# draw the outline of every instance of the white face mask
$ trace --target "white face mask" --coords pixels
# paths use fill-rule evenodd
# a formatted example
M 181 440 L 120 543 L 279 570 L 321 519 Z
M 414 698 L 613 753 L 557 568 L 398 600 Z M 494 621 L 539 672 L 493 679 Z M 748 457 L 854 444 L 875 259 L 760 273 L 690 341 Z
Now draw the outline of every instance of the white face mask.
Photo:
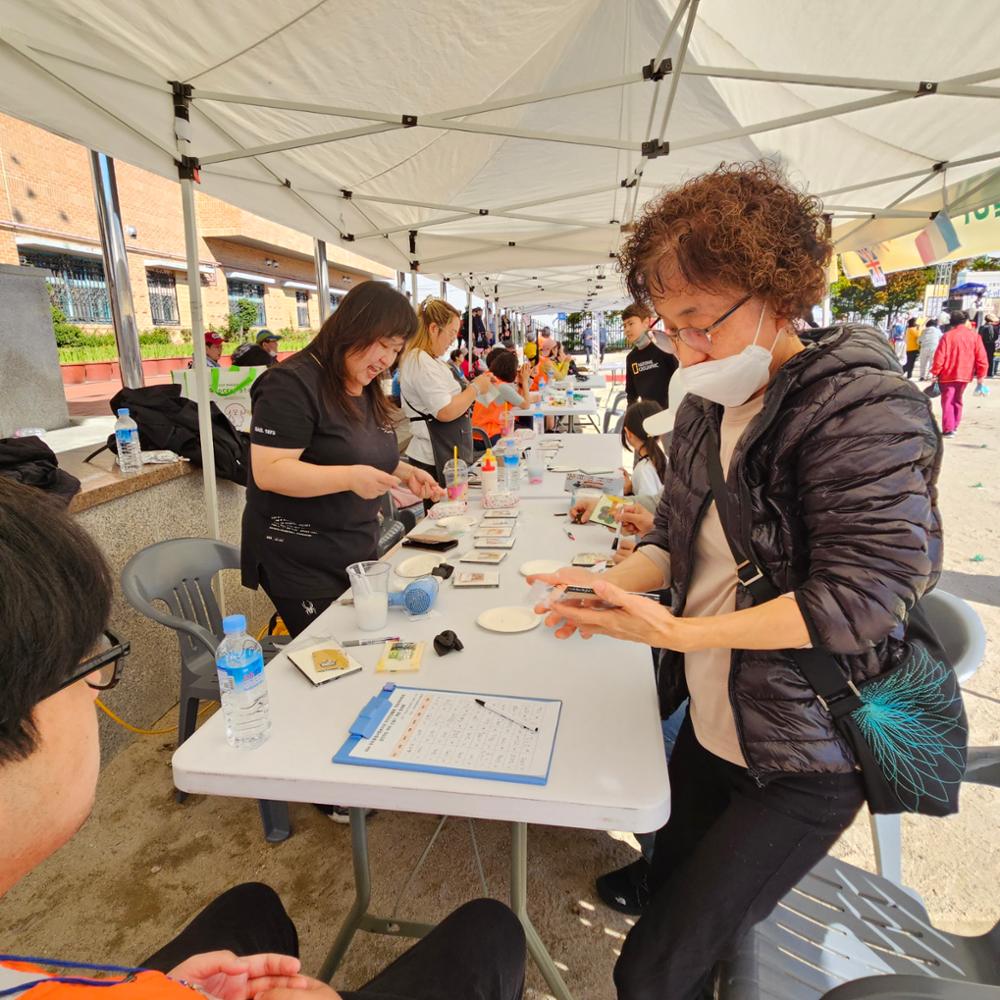
M 684 373 L 684 387 L 688 392 L 727 407 L 742 405 L 769 381 L 773 346 L 770 350 L 756 344 L 759 335 L 767 305 L 762 308 L 753 342 L 738 354 L 720 359 L 712 359 L 681 369 Z

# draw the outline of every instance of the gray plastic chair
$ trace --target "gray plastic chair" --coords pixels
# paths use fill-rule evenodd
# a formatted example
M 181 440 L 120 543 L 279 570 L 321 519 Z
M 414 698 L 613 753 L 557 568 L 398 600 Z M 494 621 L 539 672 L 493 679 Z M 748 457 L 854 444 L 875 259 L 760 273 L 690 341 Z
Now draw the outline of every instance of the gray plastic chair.
M 998 1000 L 1000 996 L 1000 987 L 971 983 L 965 981 L 930 979 L 918 976 L 893 975 L 889 976 L 870 977 L 841 986 L 824 995 L 823 1000 Z
M 622 405 L 627 399 L 625 391 L 619 391 L 610 397 L 603 416 L 603 433 L 610 433 L 612 419 L 617 418 L 623 418 L 625 410 Z
M 948 592 L 938 589 L 924 596 L 922 605 L 960 682 L 964 682 L 973 676 L 980 666 L 985 655 L 986 633 L 978 614 L 967 602 Z M 877 873 L 899 884 L 902 883 L 901 817 L 891 815 L 870 815 L 870 824 L 875 854 Z
M 195 731 L 200 700 L 220 700 L 214 653 L 223 636 L 221 616 L 211 583 L 220 570 L 239 568 L 240 552 L 237 546 L 206 538 L 181 538 L 163 541 L 141 550 L 130 559 L 122 571 L 121 582 L 123 592 L 130 605 L 147 617 L 175 631 L 178 639 L 181 663 L 181 678 L 177 745 L 182 743 Z M 290 836 L 291 830 L 287 803 L 260 800 L 259 805 L 266 838 L 270 842 L 280 842 Z M 270 642 L 264 654 L 267 660 L 278 650 Z M 156 606 L 154 601 L 162 601 L 169 609 L 169 613 Z M 178 791 L 177 800 L 182 802 L 187 795 Z
M 939 997 L 945 1000 L 998 996 L 1000 989 L 1000 923 L 984 935 L 970 938 L 935 929 L 917 895 L 882 877 L 827 856 L 779 904 L 773 913 L 750 931 L 734 958 L 719 965 L 715 995 L 720 1000 L 817 1000 L 827 996 L 842 1000 L 860 1000 L 864 997 Z M 970 749 L 966 781 L 1000 787 L 1000 747 Z M 906 991 L 909 980 L 926 983 L 925 992 Z M 968 992 L 976 983 L 993 989 L 984 993 Z M 866 978 L 886 976 L 884 988 Z

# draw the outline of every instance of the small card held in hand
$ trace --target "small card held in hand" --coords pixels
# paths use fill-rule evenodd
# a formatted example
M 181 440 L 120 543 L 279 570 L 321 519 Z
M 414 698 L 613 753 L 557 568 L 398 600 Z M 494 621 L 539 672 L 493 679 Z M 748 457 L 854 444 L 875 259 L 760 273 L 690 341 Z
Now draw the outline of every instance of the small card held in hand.
M 626 501 L 624 497 L 607 494 L 603 494 L 598 500 L 590 515 L 590 521 L 614 529 L 619 525 L 614 516 L 625 505 Z
M 580 553 L 573 557 L 572 562 L 573 566 L 589 568 L 608 562 L 608 554 L 584 552 L 586 553 Z

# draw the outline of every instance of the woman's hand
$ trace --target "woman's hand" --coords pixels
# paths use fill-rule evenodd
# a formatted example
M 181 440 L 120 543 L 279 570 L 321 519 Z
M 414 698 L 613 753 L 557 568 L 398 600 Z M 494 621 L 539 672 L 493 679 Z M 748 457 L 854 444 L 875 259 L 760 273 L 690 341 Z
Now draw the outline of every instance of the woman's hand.
M 623 491 L 624 495 L 633 495 L 632 477 L 627 471 L 623 470 L 623 483 L 624 481 Z
M 491 372 L 487 371 L 481 374 L 476 376 L 470 383 L 475 390 L 477 395 L 482 395 L 493 385 L 493 377 Z
M 527 584 L 532 585 L 538 581 L 554 587 L 577 586 L 591 587 L 598 578 L 593 572 L 583 567 L 563 567 L 554 574 L 545 574 L 527 577 Z M 536 614 L 546 614 L 545 625 L 556 629 L 555 634 L 557 638 L 569 638 L 577 630 L 574 623 L 564 620 L 561 603 L 556 602 L 542 602 L 533 607 Z
M 630 540 L 622 539 L 612 558 L 612 563 L 616 565 L 623 561 L 635 551 L 635 543 Z
M 620 522 L 624 533 L 643 536 L 653 529 L 654 515 L 641 504 L 627 504 L 620 508 L 614 508 L 613 515 L 615 520 Z
M 564 622 L 555 634 L 560 638 L 570 635 L 575 628 L 585 640 L 596 634 L 604 635 L 653 647 L 687 652 L 684 619 L 677 619 L 669 610 L 652 599 L 634 595 L 600 578 L 592 578 L 591 585 L 596 597 L 615 605 L 616 609 L 598 610 L 559 603 L 553 606 L 559 610 L 550 617 L 557 617 Z
M 395 486 L 399 485 L 399 479 L 393 474 L 384 472 L 374 467 L 366 465 L 352 466 L 351 491 L 363 499 L 376 499 L 382 496 Z
M 584 497 L 576 500 L 572 505 L 569 511 L 569 517 L 572 522 L 578 524 L 583 524 L 588 523 L 590 516 L 600 497 Z
M 445 496 L 445 492 L 428 472 L 403 463 L 396 470 L 396 475 L 401 479 L 404 486 L 412 493 L 419 498 L 437 500 Z
M 300 961 L 294 957 L 268 953 L 238 958 L 232 951 L 218 951 L 194 955 L 167 973 L 171 979 L 182 980 L 198 987 L 218 1000 L 250 1000 L 262 992 L 276 990 L 303 990 L 312 981 L 299 975 Z
M 304 980 L 304 986 L 293 988 L 275 988 L 269 989 L 259 994 L 257 1000 L 343 1000 L 340 994 L 327 984 L 308 977 L 297 977 Z

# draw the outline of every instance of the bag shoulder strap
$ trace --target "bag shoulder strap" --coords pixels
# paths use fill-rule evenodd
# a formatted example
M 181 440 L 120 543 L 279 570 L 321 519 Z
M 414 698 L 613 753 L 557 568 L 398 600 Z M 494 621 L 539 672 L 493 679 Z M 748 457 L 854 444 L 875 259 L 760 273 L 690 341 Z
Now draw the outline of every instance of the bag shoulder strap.
M 721 447 L 719 437 L 710 423 L 706 434 L 707 450 L 707 463 L 711 489 L 724 535 L 736 563 L 738 579 L 751 595 L 756 606 L 780 596 L 780 592 L 766 576 L 750 555 L 744 553 L 731 531 L 729 493 L 721 462 Z M 844 673 L 831 653 L 817 649 L 798 649 L 790 651 L 803 675 L 825 706 L 837 717 L 857 707 L 857 690 L 849 679 L 845 681 Z

